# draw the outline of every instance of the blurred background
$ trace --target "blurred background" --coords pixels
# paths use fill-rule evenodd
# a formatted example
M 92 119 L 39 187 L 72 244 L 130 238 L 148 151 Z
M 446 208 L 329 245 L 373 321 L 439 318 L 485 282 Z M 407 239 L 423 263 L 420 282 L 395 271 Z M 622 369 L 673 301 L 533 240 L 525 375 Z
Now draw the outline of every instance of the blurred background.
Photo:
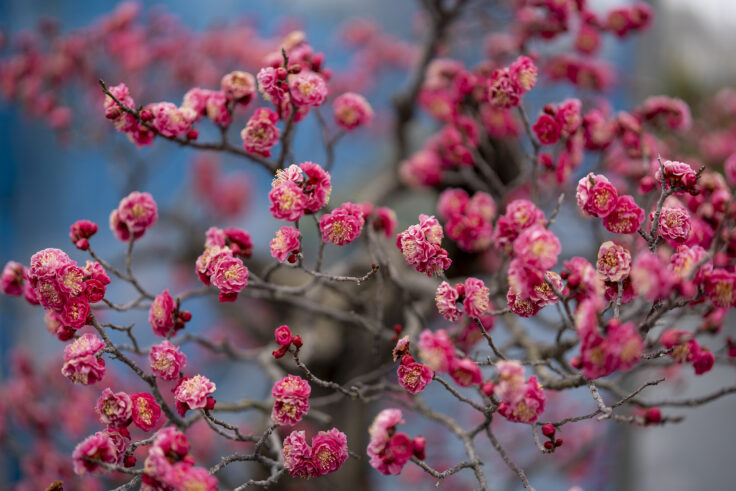
M 0 105 L 0 264 L 12 259 L 27 264 L 32 253 L 47 247 L 61 248 L 83 264 L 86 255 L 72 249 L 68 236 L 69 225 L 78 219 L 87 218 L 101 225 L 93 244 L 107 259 L 120 264 L 125 249 L 107 229 L 108 215 L 131 190 L 151 191 L 164 213 L 134 259 L 137 273 L 152 292 L 169 288 L 179 291 L 196 285 L 190 260 L 200 253 L 208 225 L 243 227 L 254 236 L 255 256 L 268 257 L 268 243 L 279 224 L 265 212 L 270 175 L 236 157 L 204 154 L 161 141 L 139 151 L 103 119 L 96 77 L 112 85 L 126 81 L 138 104 L 164 100 L 177 102 L 191 85 L 217 87 L 221 75 L 237 68 L 257 72 L 257 57 L 272 50 L 289 31 L 302 29 L 317 52 L 322 50 L 343 85 L 366 94 L 377 115 L 371 128 L 348 135 L 336 148 L 333 202 L 348 200 L 390 162 L 391 96 L 407 83 L 407 74 L 423 32 L 417 2 L 384 0 L 271 0 L 200 2 L 180 0 L 146 2 L 140 17 L 153 19 L 162 33 L 173 32 L 181 43 L 206 34 L 215 62 L 206 58 L 207 49 L 192 49 L 193 56 L 164 67 L 147 65 L 145 51 L 138 59 L 101 61 L 99 74 L 79 65 L 83 80 L 55 95 L 73 109 L 72 124 L 63 124 L 68 114 L 37 115 L 10 101 Z M 579 459 L 565 468 L 531 460 L 531 440 L 526 431 L 518 444 L 514 433 L 503 436 L 522 465 L 529 456 L 532 481 L 541 490 L 580 486 L 584 489 L 659 490 L 732 489 L 736 470 L 729 462 L 736 431 L 731 419 L 736 410 L 736 399 L 725 398 L 694 411 L 682 411 L 688 418 L 679 425 L 642 429 L 600 424 L 570 437 L 593 442 L 588 459 Z M 696 113 L 702 101 L 724 87 L 736 85 L 736 4 L 730 0 L 662 0 L 650 3 L 656 12 L 653 29 L 622 42 L 606 39 L 602 57 L 614 64 L 618 81 L 609 94 L 615 109 L 627 109 L 653 93 L 686 99 Z M 119 8 L 117 1 L 82 1 L 0 0 L 0 24 L 5 54 L 20 34 L 37 30 L 41 21 L 55 19 L 46 27 L 62 34 L 86 29 Z M 58 373 L 59 342 L 45 331 L 42 311 L 3 295 L 0 299 L 0 375 L 12 396 L 13 359 L 20 348 L 34 363 L 55 366 L 60 385 L 66 383 Z M 195 316 L 187 330 L 231 336 L 243 348 L 258 346 L 281 320 L 277 312 L 247 299 L 224 308 L 203 297 L 188 306 Z M 235 400 L 244 394 L 263 399 L 271 388 L 255 364 L 213 364 L 204 350 L 192 351 L 189 358 L 212 371 L 211 377 L 218 385 L 218 399 Z M 381 75 L 364 80 L 353 56 L 356 50 L 341 34 L 346 22 L 359 17 L 368 20 L 396 43 L 396 60 L 358 60 L 375 64 Z M 381 476 L 363 463 L 353 464 L 356 489 L 429 489 L 433 482 L 408 465 L 400 478 Z M 733 372 L 717 367 L 693 389 L 689 371 L 670 390 L 652 389 L 651 397 L 696 396 L 733 383 Z M 319 128 L 312 120 L 301 124 L 294 146 L 298 161 L 325 159 Z M 8 453 L 0 457 L 0 487 L 13 489 L 30 470 L 21 456 Z M 401 230 L 413 222 L 418 212 L 433 211 L 433 192 L 420 192 L 397 208 Z M 495 490 L 519 488 L 495 454 L 488 452 L 486 469 Z M 366 428 L 378 408 L 344 406 L 336 424 Z M 462 448 L 431 434 L 431 426 L 408 426 L 426 435 L 429 449 L 446 445 L 445 466 L 462 460 Z M 572 228 L 562 245 L 569 255 L 589 254 L 590 231 Z M 528 109 L 535 114 L 545 102 L 575 94 L 571 87 L 554 86 L 534 93 Z M 458 31 L 455 50 L 471 64 L 480 54 L 469 40 L 482 38 L 485 32 Z M 344 489 L 336 476 L 307 484 L 285 479 L 284 489 Z M 59 447 L 68 450 L 90 432 L 81 421 Z M 197 187 L 202 178 L 220 179 L 219 197 L 207 196 Z M 203 456 L 210 449 L 223 455 L 229 446 L 202 433 Z M 431 131 L 431 122 L 423 119 L 412 129 L 416 148 Z M 107 296 L 123 302 L 132 292 L 114 280 Z M 460 474 L 442 485 L 446 489 L 469 489 L 471 481 Z M 238 45 L 229 56 L 217 33 L 231 32 Z M 588 0 L 595 8 L 605 10 L 626 0 Z M 145 311 L 124 319 L 147 326 Z M 349 441 L 352 450 L 362 454 L 366 441 Z M 205 141 L 217 133 L 211 127 L 199 136 Z M 173 266 L 160 258 L 176 250 Z M 257 318 L 265 325 L 238 329 Z M 86 479 L 79 489 L 95 489 L 96 484 Z M 451 403 L 436 393 L 433 400 L 439 405 Z M 561 220 L 572 220 L 572 210 L 563 210 Z M 330 351 L 330 338 L 315 335 Z M 91 402 L 97 397 L 98 387 L 88 391 Z M 33 471 L 53 475 L 51 466 Z M 153 336 L 143 334 L 143 343 L 153 342 Z M 490 22 L 503 23 L 503 12 Z M 125 386 L 123 371 L 116 375 Z M 230 140 L 238 141 L 233 127 Z

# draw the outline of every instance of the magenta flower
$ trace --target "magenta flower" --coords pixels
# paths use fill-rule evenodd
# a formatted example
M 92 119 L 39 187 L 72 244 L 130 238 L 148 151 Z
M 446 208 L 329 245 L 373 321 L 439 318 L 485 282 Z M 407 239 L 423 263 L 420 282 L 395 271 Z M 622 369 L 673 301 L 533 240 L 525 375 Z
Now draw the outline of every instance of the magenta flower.
M 272 389 L 272 394 L 274 401 L 271 417 L 274 422 L 285 425 L 293 425 L 300 421 L 303 415 L 307 413 L 310 405 L 308 399 L 311 392 L 311 387 L 307 381 L 297 376 L 288 375 L 275 383 Z
M 287 325 L 282 325 L 277 328 L 274 333 L 276 341 L 280 346 L 289 346 L 292 341 L 292 333 Z
M 346 435 L 333 427 L 328 432 L 321 431 L 313 437 L 311 447 L 307 444 L 304 431 L 293 431 L 284 439 L 282 453 L 284 461 L 284 466 L 291 476 L 306 479 L 318 477 L 337 471 L 348 458 Z
M 77 248 L 81 250 L 87 250 L 89 246 L 88 240 L 97 232 L 98 228 L 97 224 L 88 220 L 79 220 L 70 226 L 70 238 Z
M 95 409 L 101 423 L 109 426 L 118 428 L 127 426 L 130 423 L 132 415 L 132 402 L 130 396 L 124 392 L 113 393 L 109 387 L 103 391 L 96 404 Z
M 214 270 L 210 278 L 212 285 L 220 289 L 220 301 L 234 301 L 240 291 L 247 286 L 249 274 L 247 267 L 243 265 L 242 260 L 231 256 L 221 256 L 214 265 Z
M 308 199 L 300 185 L 290 180 L 286 180 L 280 182 L 273 187 L 268 196 L 271 203 L 270 211 L 274 218 L 281 220 L 292 221 L 296 221 L 303 216 L 306 208 Z
M 396 475 L 400 473 L 404 465 L 411 456 L 411 452 L 407 454 L 402 448 L 398 448 L 398 454 L 394 454 L 391 447 L 391 439 L 395 432 L 396 426 L 404 423 L 403 417 L 401 411 L 397 409 L 387 409 L 382 411 L 378 414 L 369 428 L 370 441 L 367 449 L 367 453 L 370 458 L 370 465 L 380 472 L 385 475 Z
M 102 352 L 105 347 L 105 343 L 97 336 L 90 333 L 86 333 L 78 338 L 72 343 L 66 346 L 64 350 L 64 358 L 65 362 L 61 370 L 63 375 L 75 383 L 80 383 L 85 385 L 95 383 L 103 378 L 105 371 L 105 363 L 101 356 Z
M 645 218 L 645 213 L 643 209 L 636 205 L 633 197 L 629 195 L 624 195 L 619 198 L 614 209 L 607 215 L 603 218 L 602 222 L 604 226 L 608 231 L 619 234 L 630 234 L 634 233 L 639 229 Z
M 306 210 L 313 213 L 325 206 L 329 201 L 332 188 L 330 174 L 326 171 L 318 164 L 307 161 L 298 165 L 305 177 L 303 181 L 303 188 L 307 197 Z
M 416 362 L 406 363 L 408 364 L 401 363 L 397 370 L 399 384 L 412 394 L 416 394 L 423 391 L 434 377 L 434 371 L 426 365 Z
M 76 446 L 73 452 L 72 457 L 74 461 L 74 472 L 78 475 L 84 475 L 85 473 L 98 474 L 107 471 L 98 464 L 84 459 L 83 457 L 93 458 L 111 464 L 116 464 L 118 457 L 117 450 L 108 432 L 102 431 L 94 434 L 88 437 Z
M 599 217 L 603 218 L 609 215 L 617 206 L 619 197 L 616 189 L 605 176 L 591 173 L 581 179 L 578 183 L 576 196 L 579 207 L 585 215 Z
M 644 251 L 639 253 L 631 268 L 630 276 L 632 281 L 632 286 L 637 294 L 642 296 L 651 301 L 654 301 L 668 296 L 672 290 L 674 279 L 671 272 L 659 257 L 647 251 Z
M 328 431 L 321 431 L 313 437 L 311 442 L 312 452 L 311 458 L 314 463 L 318 476 L 325 475 L 337 471 L 348 458 L 346 435 L 335 428 L 333 428 Z
M 148 315 L 148 320 L 155 335 L 166 337 L 171 332 L 175 325 L 174 313 L 176 309 L 176 305 L 167 288 L 160 294 L 156 296 L 151 305 Z
M 258 108 L 251 117 L 246 125 L 240 134 L 243 141 L 243 146 L 246 152 L 262 156 L 267 158 L 271 156 L 271 148 L 275 146 L 278 142 L 280 137 L 280 130 L 276 125 L 279 119 L 277 114 L 269 108 Z
M 331 212 L 326 214 L 321 217 L 319 225 L 323 240 L 340 246 L 348 244 L 352 242 L 360 236 L 365 221 L 361 210 L 353 204 L 348 202 L 343 204 Z
M 14 261 L 9 261 L 5 266 L 0 277 L 0 291 L 7 295 L 14 296 L 22 296 L 24 292 L 24 271 L 25 269 L 23 265 Z
M 523 91 L 522 87 L 516 82 L 520 80 L 528 86 L 532 81 L 533 77 L 519 77 L 518 71 L 512 79 L 508 68 L 494 70 L 489 81 L 488 94 L 488 99 L 491 105 L 496 108 L 507 109 L 515 107 L 519 105 Z M 532 72 L 526 71 L 527 75 Z
M 341 128 L 347 131 L 351 131 L 358 127 L 369 124 L 373 117 L 373 111 L 370 105 L 363 96 L 352 92 L 347 92 L 336 98 L 333 102 L 333 113 L 336 124 Z
M 705 276 L 705 293 L 710 299 L 713 304 L 719 307 L 727 308 L 731 306 L 736 306 L 736 273 L 720 268 L 716 268 Z
M 558 142 L 560 138 L 562 129 L 560 124 L 552 115 L 545 113 L 541 113 L 532 127 L 532 129 L 537 138 L 542 145 L 552 145 Z
M 151 394 L 145 393 L 135 393 L 130 395 L 132 403 L 132 410 L 131 415 L 133 423 L 143 431 L 149 431 L 155 427 L 161 415 L 162 410 Z
M 526 390 L 525 371 L 523 365 L 518 360 L 501 360 L 496 363 L 496 368 L 499 375 L 498 381 L 494 386 L 493 392 L 501 401 L 505 401 L 510 403 L 514 403 L 523 397 Z
M 442 167 L 442 163 L 436 152 L 427 149 L 418 151 L 400 164 L 399 174 L 402 182 L 408 186 L 414 188 L 419 188 L 425 186 L 433 186 L 439 184 L 441 180 Z
M 561 103 L 557 108 L 555 116 L 555 119 L 560 126 L 561 135 L 569 139 L 576 132 L 582 123 L 581 108 L 582 105 L 579 99 L 567 99 Z
M 112 212 L 110 216 L 110 226 L 114 234 L 120 241 L 127 242 L 131 235 L 136 239 L 144 235 L 145 231 L 153 226 L 157 220 L 158 216 L 157 205 L 150 193 L 134 191 L 126 197 L 122 199 L 117 209 Z
M 53 278 L 62 267 L 68 264 L 74 264 L 66 253 L 58 249 L 48 248 L 35 253 L 31 258 L 28 274 L 29 278 L 34 281 L 44 278 Z
M 413 225 L 403 232 L 398 234 L 396 244 L 409 264 L 417 270 L 431 277 L 449 268 L 451 261 L 447 255 L 447 251 L 440 246 L 444 234 L 442 228 L 435 218 L 423 214 L 419 216 L 420 224 Z
M 546 225 L 546 220 L 543 212 L 530 201 L 522 199 L 513 201 L 507 205 L 505 214 L 499 217 L 496 226 L 496 239 L 501 247 L 505 247 L 513 243 L 522 231 L 534 225 Z
M 181 370 L 186 366 L 187 358 L 185 354 L 180 351 L 180 347 L 172 344 L 166 339 L 157 345 L 152 346 L 148 357 L 151 369 L 156 376 L 164 380 L 170 381 L 177 379 Z
M 527 92 L 533 88 L 537 81 L 537 68 L 534 63 L 529 57 L 523 56 L 519 56 L 509 67 L 509 75 L 514 84 L 520 88 L 522 92 Z

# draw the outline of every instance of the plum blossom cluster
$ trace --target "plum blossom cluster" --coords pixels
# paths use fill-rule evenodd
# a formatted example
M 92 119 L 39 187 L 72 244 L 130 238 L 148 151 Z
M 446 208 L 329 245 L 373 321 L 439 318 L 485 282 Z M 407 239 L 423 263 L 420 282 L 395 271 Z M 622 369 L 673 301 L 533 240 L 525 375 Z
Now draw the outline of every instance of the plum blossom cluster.
M 348 458 L 347 441 L 346 435 L 333 427 L 330 431 L 321 431 L 312 437 L 311 445 L 307 444 L 305 431 L 293 431 L 284 439 L 282 453 L 285 468 L 291 476 L 306 479 L 323 476 L 337 471 Z
M 66 341 L 74 337 L 76 331 L 87 325 L 91 309 L 90 305 L 102 301 L 105 296 L 106 287 L 110 282 L 110 278 L 99 263 L 90 261 L 82 268 L 62 250 L 50 248 L 39 251 L 32 256 L 28 268 L 14 261 L 7 263 L 0 277 L 0 286 L 5 294 L 15 296 L 23 295 L 30 304 L 36 305 L 40 304 L 47 312 L 47 323 L 49 331 L 62 341 Z
M 370 459 L 370 465 L 384 475 L 394 475 L 399 474 L 406 463 L 413 455 L 424 460 L 426 442 L 419 436 L 412 439 L 405 433 L 397 431 L 397 425 L 405 423 L 402 412 L 398 409 L 385 409 L 376 416 L 368 430 L 370 437 L 367 453 Z
M 292 222 L 298 221 L 304 214 L 317 212 L 329 202 L 330 195 L 332 188 L 330 174 L 318 164 L 311 162 L 304 162 L 298 165 L 292 165 L 285 169 L 277 171 L 277 175 L 272 184 L 272 188 L 268 196 L 271 204 L 270 211 L 274 218 Z
M 444 233 L 442 227 L 435 217 L 422 214 L 419 217 L 419 224 L 411 226 L 406 230 L 397 235 L 396 244 L 406 260 L 414 269 L 429 276 L 438 275 L 451 266 L 451 261 L 446 250 L 440 246 Z
M 218 489 L 217 479 L 209 473 L 207 469 L 202 467 L 196 467 L 194 457 L 190 454 L 191 446 L 187 436 L 175 428 L 170 426 L 159 430 L 148 451 L 145 461 L 143 479 L 144 486 L 153 489 L 199 489 L 207 491 L 214 491 Z
M 467 279 L 464 283 L 458 283 L 452 287 L 448 282 L 444 281 L 438 287 L 435 298 L 435 303 L 440 314 L 449 321 L 454 322 L 460 319 L 464 312 L 468 317 L 475 319 L 479 318 L 487 312 L 490 306 L 490 293 L 483 281 L 472 277 Z M 459 309 L 458 304 L 462 304 L 463 312 Z
M 291 375 L 287 375 L 276 382 L 272 389 L 272 395 L 274 399 L 273 408 L 271 414 L 271 419 L 278 424 L 292 426 L 299 422 L 302 418 L 309 410 L 309 397 L 311 393 L 311 387 L 307 381 L 297 376 Z
M 495 365 L 498 372 L 498 381 L 494 386 L 493 392 L 499 400 L 498 412 L 510 421 L 524 423 L 534 423 L 545 410 L 546 397 L 541 385 L 534 375 L 526 379 L 523 365 L 519 362 L 514 360 L 510 361 L 502 360 Z
M 479 252 L 489 247 L 493 239 L 493 225 L 492 221 L 495 217 L 497 211 L 495 202 L 489 194 L 482 192 L 476 192 L 471 198 L 464 189 L 449 188 L 440 195 L 437 206 L 438 214 L 445 222 L 445 230 L 449 239 L 455 241 L 462 250 L 470 252 Z
M 303 343 L 301 336 L 293 334 L 287 325 L 283 325 L 274 330 L 274 335 L 275 339 L 280 348 L 271 352 L 275 359 L 279 359 L 284 356 L 292 345 L 298 350 L 298 349 L 302 347 Z
M 161 409 L 152 396 L 147 393 L 140 393 L 128 394 L 124 392 L 114 393 L 110 388 L 106 388 L 99 397 L 95 406 L 99 421 L 106 426 L 105 430 L 96 433 L 88 437 L 76 446 L 72 456 L 74 461 L 74 472 L 79 475 L 87 473 L 96 474 L 103 473 L 106 469 L 97 462 L 88 459 L 95 459 L 108 464 L 123 465 L 128 468 L 135 465 L 136 460 L 128 450 L 131 442 L 131 437 L 128 427 L 132 422 L 144 431 L 149 431 L 155 427 L 161 414 Z
M 463 387 L 478 385 L 482 382 L 482 374 L 479 365 L 471 359 L 457 356 L 453 342 L 446 331 L 442 329 L 433 332 L 427 329 L 420 333 L 418 344 L 419 356 L 432 371 L 443 373 L 449 373 L 455 383 Z
M 187 311 L 180 311 L 175 301 L 167 289 L 155 297 L 149 310 L 148 319 L 154 333 L 155 334 L 162 337 L 175 336 L 177 332 L 185 327 L 185 323 L 191 320 L 191 313 Z
M 206 285 L 212 285 L 220 289 L 219 302 L 232 302 L 236 300 L 239 292 L 248 284 L 249 273 L 248 269 L 243 263 L 243 258 L 249 257 L 252 252 L 252 242 L 249 234 L 241 229 L 231 228 L 223 230 L 212 226 L 207 232 L 204 252 L 197 258 L 195 268 L 200 281 Z

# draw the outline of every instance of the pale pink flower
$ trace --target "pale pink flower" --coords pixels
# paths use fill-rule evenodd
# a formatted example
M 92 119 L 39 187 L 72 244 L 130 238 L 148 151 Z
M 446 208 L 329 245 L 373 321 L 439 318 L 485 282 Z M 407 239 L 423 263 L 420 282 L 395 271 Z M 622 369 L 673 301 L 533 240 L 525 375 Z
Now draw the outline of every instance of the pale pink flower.
M 29 278 L 34 281 L 40 278 L 53 278 L 62 267 L 68 264 L 74 264 L 67 254 L 59 249 L 48 248 L 35 253 L 31 258 L 28 273 Z
M 260 70 L 257 75 L 258 87 L 265 100 L 276 102 L 284 98 L 284 91 L 280 84 L 276 69 L 272 67 L 265 67 Z
M 154 333 L 159 336 L 166 337 L 171 332 L 175 325 L 174 313 L 176 309 L 176 305 L 167 288 L 160 294 L 155 297 L 149 310 L 148 319 Z
M 249 103 L 253 96 L 256 90 L 256 79 L 252 74 L 242 71 L 233 71 L 223 76 L 221 80 L 221 88 L 228 100 L 233 100 L 245 105 Z
M 455 215 L 462 215 L 465 211 L 470 199 L 469 195 L 465 190 L 456 188 L 447 188 L 440 194 L 437 205 L 437 210 L 439 215 L 444 221 Z
M 216 390 L 216 385 L 207 378 L 201 375 L 196 375 L 193 377 L 183 377 L 175 389 L 174 394 L 177 403 L 187 407 L 193 410 L 206 408 L 208 396 Z
M 157 345 L 152 346 L 148 356 L 150 367 L 154 374 L 161 379 L 170 381 L 177 379 L 182 369 L 186 366 L 187 358 L 185 354 L 180 351 L 180 347 L 172 344 L 166 339 Z
M 610 241 L 605 241 L 599 248 L 596 266 L 597 271 L 604 281 L 618 282 L 628 277 L 631 269 L 631 253 L 623 247 Z
M 347 92 L 336 98 L 333 103 L 333 113 L 336 124 L 344 130 L 351 131 L 359 126 L 363 126 L 369 124 L 373 117 L 373 111 L 370 105 L 363 96 L 352 92 Z
M 166 137 L 175 137 L 187 133 L 191 127 L 191 122 L 186 118 L 175 104 L 168 102 L 158 102 L 146 106 L 145 109 L 153 115 L 152 125 L 158 133 Z
M 228 102 L 225 93 L 221 91 L 212 91 L 207 99 L 205 110 L 207 117 L 213 121 L 216 124 L 222 127 L 225 127 L 229 125 L 231 121 L 231 114 L 228 108 Z
M 485 285 L 483 281 L 473 277 L 469 277 L 464 283 L 464 292 L 463 307 L 466 314 L 472 318 L 479 318 L 490 308 L 490 291 Z
M 288 83 L 291 96 L 293 103 L 298 106 L 307 106 L 316 107 L 322 104 L 327 97 L 328 89 L 324 79 L 321 75 L 310 71 L 303 71 L 297 74 L 289 76 Z
M 459 295 L 456 289 L 446 282 L 444 280 L 437 289 L 435 299 L 438 311 L 444 318 L 451 322 L 457 321 L 462 315 L 457 305 Z
M 582 121 L 581 108 L 582 105 L 579 99 L 567 99 L 558 105 L 556 112 L 555 119 L 560 126 L 561 134 L 564 137 L 569 138 L 577 131 L 580 126 Z
M 130 423 L 132 415 L 132 402 L 130 396 L 124 392 L 113 393 L 109 387 L 102 392 L 96 403 L 95 409 L 101 423 L 105 425 L 118 428 L 127 426 Z
M 291 253 L 299 252 L 301 245 L 301 233 L 293 227 L 289 226 L 282 226 L 276 233 L 274 239 L 271 240 L 270 247 L 271 255 L 282 263 L 287 260 Z
M 691 231 L 691 223 L 689 214 L 684 208 L 676 207 L 663 207 L 659 218 L 658 227 L 659 234 L 664 238 L 679 242 L 685 241 L 689 238 Z M 651 213 L 649 218 L 653 220 L 655 214 Z

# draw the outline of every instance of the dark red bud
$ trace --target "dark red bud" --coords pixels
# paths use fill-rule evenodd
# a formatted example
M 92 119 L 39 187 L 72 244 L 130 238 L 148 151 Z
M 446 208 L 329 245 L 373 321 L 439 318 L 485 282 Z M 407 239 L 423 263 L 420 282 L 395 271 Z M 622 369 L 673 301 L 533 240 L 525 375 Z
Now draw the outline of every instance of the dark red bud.
M 286 346 L 282 346 L 282 347 L 278 349 L 273 351 L 272 354 L 273 355 L 275 359 L 279 359 L 283 357 L 286 353 L 288 349 L 288 345 Z M 293 338 L 292 341 L 293 343 Z
M 199 134 L 198 130 L 192 128 L 188 131 L 186 136 L 188 140 L 195 140 L 198 138 Z
M 124 467 L 129 468 L 135 466 L 136 462 L 136 458 L 133 455 L 129 455 L 125 457 L 124 462 Z
M 543 435 L 547 437 L 552 437 L 555 433 L 555 429 L 554 425 L 548 423 L 548 424 L 543 425 L 541 430 Z
M 302 347 L 303 343 L 302 338 L 298 335 L 294 335 L 292 338 L 292 343 L 293 343 L 295 347 L 299 348 Z

